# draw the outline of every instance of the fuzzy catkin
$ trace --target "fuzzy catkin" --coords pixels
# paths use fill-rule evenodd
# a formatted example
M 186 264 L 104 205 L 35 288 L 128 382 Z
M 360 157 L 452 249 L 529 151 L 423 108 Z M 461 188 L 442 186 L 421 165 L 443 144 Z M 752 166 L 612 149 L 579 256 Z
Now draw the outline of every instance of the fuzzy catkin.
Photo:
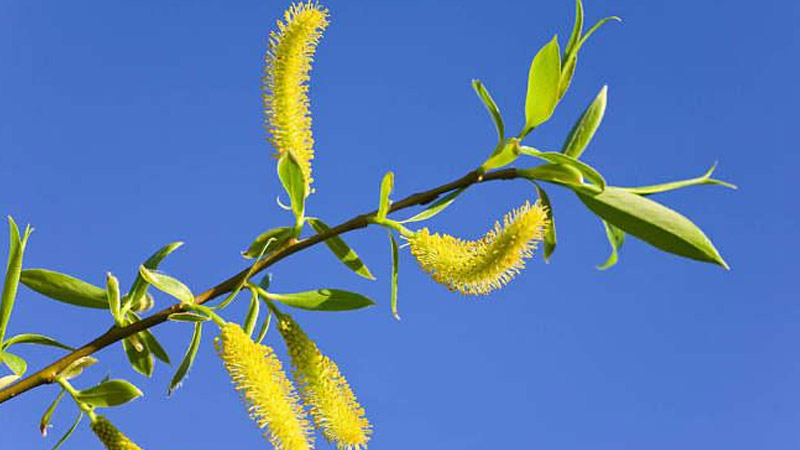
M 277 23 L 278 30 L 271 32 L 266 59 L 266 66 L 263 82 L 263 97 L 267 128 L 270 134 L 270 141 L 280 155 L 289 152 L 294 157 L 300 166 L 308 188 L 312 182 L 311 171 L 311 161 L 314 156 L 314 142 L 311 129 L 311 119 L 309 107 L 308 88 L 309 74 L 315 50 L 324 30 L 328 24 L 328 11 L 319 5 L 310 2 L 293 4 L 284 14 L 284 21 Z
M 229 323 L 222 327 L 220 338 L 216 342 L 217 351 L 231 377 L 236 390 L 240 393 L 247 405 L 251 416 L 260 428 L 266 429 L 266 436 L 277 450 L 309 450 L 313 448 L 309 425 L 306 414 L 300 405 L 298 397 L 292 384 L 282 369 L 281 363 L 271 348 L 255 343 L 237 324 Z
M 449 289 L 467 295 L 477 295 L 486 294 L 501 287 L 511 281 L 525 266 L 525 260 L 531 258 L 539 240 L 543 238 L 543 230 L 548 225 L 547 209 L 538 202 L 532 205 L 528 202 L 523 206 L 505 215 L 502 226 L 496 221 L 495 227 L 478 240 L 472 241 L 463 240 L 449 235 L 431 234 L 426 227 L 408 237 L 412 255 L 416 258 L 422 269 L 430 274 L 434 280 L 444 285 Z
M 326 356 L 322 354 L 316 345 L 289 315 L 281 315 L 278 328 L 286 343 L 293 367 L 293 374 L 304 403 L 310 408 L 310 412 L 316 426 L 320 429 L 327 440 L 336 444 L 340 450 L 358 450 L 366 447 L 372 431 L 371 426 L 349 385 L 336 364 Z
M 102 416 L 98 416 L 91 424 L 91 428 L 94 433 L 99 439 L 107 450 L 143 450 L 134 443 L 116 428 L 112 423 Z

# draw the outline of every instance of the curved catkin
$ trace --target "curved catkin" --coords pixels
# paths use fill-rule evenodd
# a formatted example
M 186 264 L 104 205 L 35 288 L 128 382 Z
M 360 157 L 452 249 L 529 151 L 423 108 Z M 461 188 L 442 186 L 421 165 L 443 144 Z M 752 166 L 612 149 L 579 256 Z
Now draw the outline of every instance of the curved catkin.
M 103 416 L 98 416 L 91 424 L 91 429 L 103 444 L 107 450 L 143 450 L 131 441 Z
M 525 259 L 531 258 L 539 240 L 543 238 L 543 231 L 548 222 L 546 209 L 538 202 L 532 205 L 528 202 L 523 206 L 507 214 L 504 218 L 502 226 L 496 221 L 495 228 L 476 241 L 465 241 L 449 235 L 431 234 L 425 227 L 408 238 L 412 254 L 417 260 L 421 267 L 437 281 L 453 291 L 457 291 L 465 295 L 477 295 L 486 294 L 503 286 L 525 267 Z
M 366 447 L 372 430 L 365 413 L 336 364 L 320 352 L 315 344 L 289 315 L 282 315 L 279 320 L 279 329 L 286 342 L 293 367 L 293 373 L 301 395 L 305 404 L 310 407 L 310 411 L 315 423 L 329 442 L 335 443 L 340 450 L 358 450 Z
M 266 57 L 266 67 L 263 82 L 265 115 L 271 142 L 280 155 L 289 151 L 299 163 L 308 186 L 313 181 L 311 175 L 311 161 L 314 156 L 308 93 L 309 74 L 315 50 L 322 33 L 328 24 L 328 11 L 320 6 L 310 2 L 294 4 L 284 13 L 284 22 L 278 21 L 277 25 L 278 29 L 270 34 L 269 47 Z
M 266 435 L 276 450 L 308 450 L 312 448 L 309 423 L 299 401 L 293 386 L 282 369 L 282 365 L 271 348 L 255 343 L 238 325 L 230 323 L 223 326 L 220 337 L 216 342 L 217 351 L 231 377 L 236 389 L 240 393 L 247 404 L 252 418 L 260 427 L 266 429 Z

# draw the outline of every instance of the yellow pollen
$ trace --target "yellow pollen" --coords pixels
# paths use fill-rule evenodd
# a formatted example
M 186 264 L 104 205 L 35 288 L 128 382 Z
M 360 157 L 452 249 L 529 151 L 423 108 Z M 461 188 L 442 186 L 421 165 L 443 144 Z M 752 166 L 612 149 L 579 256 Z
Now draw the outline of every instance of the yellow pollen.
M 131 441 L 103 416 L 98 416 L 91 424 L 91 429 L 102 443 L 107 450 L 143 450 Z
M 266 435 L 276 450 L 310 450 L 312 446 L 309 424 L 293 386 L 282 369 L 281 363 L 271 348 L 255 343 L 238 325 L 230 323 L 222 327 L 220 338 L 216 341 L 217 351 L 231 377 L 236 389 L 242 396 L 254 421 L 262 428 L 266 428 Z
M 317 427 L 321 429 L 327 440 L 336 444 L 339 450 L 358 450 L 366 447 L 372 431 L 371 426 L 346 380 L 335 363 L 326 356 L 322 354 L 314 342 L 310 339 L 289 315 L 281 315 L 279 325 L 279 329 L 286 343 L 292 361 L 294 377 L 304 403 L 310 407 L 310 412 Z
M 308 187 L 312 183 L 311 170 L 311 161 L 314 156 L 308 93 L 309 74 L 314 53 L 319 40 L 328 23 L 328 11 L 319 5 L 309 1 L 308 3 L 295 3 L 284 13 L 284 22 L 277 21 L 277 30 L 270 33 L 269 48 L 266 55 L 266 67 L 263 82 L 266 123 L 270 135 L 269 139 L 280 155 L 290 152 L 300 165 Z
M 543 231 L 548 222 L 546 209 L 537 201 L 533 206 L 528 202 L 521 207 L 505 215 L 502 226 L 496 221 L 495 227 L 478 240 L 472 241 L 463 240 L 449 235 L 432 234 L 425 227 L 408 238 L 412 255 L 416 258 L 422 269 L 429 273 L 435 281 L 444 285 L 452 291 L 457 291 L 465 295 L 482 295 L 498 289 L 506 284 L 525 267 L 525 259 L 531 258 L 539 240 L 543 238 Z

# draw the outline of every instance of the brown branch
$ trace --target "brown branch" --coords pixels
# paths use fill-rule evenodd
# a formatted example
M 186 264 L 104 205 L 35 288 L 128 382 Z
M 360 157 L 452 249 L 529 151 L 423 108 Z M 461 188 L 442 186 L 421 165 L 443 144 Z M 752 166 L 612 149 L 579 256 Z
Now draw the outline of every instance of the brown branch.
M 33 374 L 0 391 L 0 404 L 43 384 L 53 383 L 57 374 L 79 358 L 90 355 L 112 344 L 143 330 L 153 327 L 166 321 L 171 314 L 185 310 L 180 303 L 176 303 L 142 320 L 121 328 L 114 327 L 92 341 L 77 349 Z M 414 206 L 430 203 L 442 194 L 486 181 L 515 179 L 520 177 L 516 169 L 504 169 L 481 175 L 474 171 L 454 181 L 426 191 L 414 194 L 392 204 L 389 212 L 394 212 Z M 256 263 L 253 268 L 252 275 L 260 272 L 281 260 L 293 254 L 331 238 L 369 225 L 369 218 L 375 215 L 377 211 L 373 211 L 355 217 L 332 228 L 328 231 L 295 242 L 279 250 Z M 250 266 L 217 285 L 196 296 L 194 301 L 198 304 L 203 304 L 234 290 L 244 281 L 250 271 Z

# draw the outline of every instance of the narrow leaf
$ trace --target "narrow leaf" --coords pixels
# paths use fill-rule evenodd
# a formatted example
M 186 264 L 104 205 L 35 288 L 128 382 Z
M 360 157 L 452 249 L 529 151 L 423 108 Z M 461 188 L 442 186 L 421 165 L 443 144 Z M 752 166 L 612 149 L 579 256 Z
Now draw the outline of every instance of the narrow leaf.
M 154 360 L 151 352 L 145 343 L 141 339 L 139 334 L 135 334 L 122 340 L 123 347 L 129 362 L 134 370 L 147 377 L 151 377 L 154 369 Z
M 27 269 L 22 271 L 20 280 L 24 285 L 33 290 L 52 299 L 77 306 L 100 309 L 108 309 L 108 302 L 105 290 L 76 278 L 56 272 L 43 269 Z
M 558 101 L 559 89 L 561 74 L 561 55 L 556 35 L 552 40 L 538 51 L 530 67 L 525 107 L 526 121 L 524 134 L 529 133 L 532 129 L 548 120 L 552 115 Z
M 81 421 L 84 415 L 83 411 L 80 412 L 78 416 L 72 425 L 68 430 L 59 440 L 51 450 L 57 450 L 68 440 L 75 430 Z
M 296 217 L 299 218 L 304 217 L 305 199 L 307 195 L 306 188 L 307 184 L 300 166 L 291 153 L 286 151 L 280 158 L 278 162 L 278 173 L 280 180 L 290 199 L 292 209 Z
M 374 305 L 374 301 L 360 294 L 342 290 L 334 289 L 319 289 L 314 291 L 310 291 L 288 294 L 279 294 L 269 293 L 267 298 L 280 302 L 288 306 L 302 309 L 318 311 L 343 311 L 359 309 Z
M 252 336 L 258 317 L 260 310 L 260 301 L 258 293 L 255 289 L 251 289 L 251 298 L 250 305 L 247 311 L 243 324 L 243 330 L 248 336 Z
M 134 399 L 143 395 L 140 390 L 128 381 L 117 379 L 102 382 L 95 386 L 78 392 L 76 399 L 89 405 L 97 407 L 111 407 L 121 405 L 129 402 Z
M 167 275 L 149 270 L 142 265 L 140 268 L 140 273 L 144 279 L 155 287 L 164 292 L 185 303 L 194 303 L 194 296 L 189 288 L 184 284 L 178 280 Z
M 16 355 L 6 352 L 0 352 L 0 361 L 4 362 L 14 374 L 21 377 L 27 370 L 27 362 L 22 358 Z
M 23 238 L 20 238 L 19 230 L 15 222 L 11 216 L 8 216 L 9 226 L 9 252 L 2 294 L 0 297 L 0 344 L 4 339 L 6 330 L 14 304 L 20 279 L 23 256 L 28 239 L 32 230 L 27 226 Z
M 727 269 L 727 265 L 711 242 L 699 228 L 684 216 L 660 204 L 641 196 L 631 193 L 619 188 L 608 187 L 600 194 L 585 188 L 575 188 L 574 190 L 582 202 L 598 216 L 624 231 L 664 251 L 688 258 L 717 264 Z
M 2 346 L 3 349 L 7 349 L 14 345 L 21 344 L 32 344 L 36 345 L 57 347 L 66 350 L 73 350 L 75 349 L 62 343 L 50 337 L 38 334 L 21 334 L 12 337 L 5 341 Z
M 117 324 L 121 324 L 123 321 L 121 314 L 121 303 L 119 285 L 118 279 L 109 272 L 107 275 L 107 281 L 106 288 L 107 300 L 109 305 L 109 309 Z
M 182 361 L 171 381 L 168 393 L 168 395 L 172 395 L 181 385 L 193 364 L 202 338 L 202 321 L 194 324 L 194 331 L 190 343 Z
M 326 245 L 343 264 L 359 275 L 363 277 L 371 280 L 375 279 L 367 267 L 352 248 L 348 246 L 344 240 L 338 236 L 333 236 L 325 240 Z M 315 218 L 307 218 L 307 220 L 315 231 L 320 234 L 330 231 L 329 226 L 319 219 Z
M 669 191 L 691 186 L 700 185 L 718 185 L 732 189 L 737 189 L 737 186 L 727 182 L 711 178 L 711 176 L 716 168 L 716 162 L 706 173 L 698 177 L 655 185 L 636 187 L 625 187 L 621 188 L 628 192 L 645 196 Z
M 156 270 L 164 259 L 170 254 L 185 244 L 179 240 L 165 245 L 148 258 L 143 265 L 149 270 Z M 140 301 L 146 294 L 148 284 L 138 272 L 136 277 L 129 293 L 126 297 L 126 307 L 130 308 L 135 310 L 134 305 L 143 303 Z
M 532 181 L 539 180 L 562 185 L 573 186 L 580 186 L 583 182 L 583 176 L 580 171 L 569 165 L 549 163 L 526 169 L 518 169 L 518 173 L 522 176 Z
M 84 356 L 74 361 L 58 374 L 58 376 L 68 380 L 75 378 L 82 374 L 85 369 L 98 362 L 96 358 L 89 356 Z
M 542 159 L 552 163 L 567 165 L 577 170 L 588 180 L 596 185 L 602 192 L 606 187 L 606 182 L 602 175 L 589 165 L 572 157 L 555 152 L 543 152 L 530 147 L 522 146 L 521 153 Z M 525 168 L 519 171 L 525 173 Z
M 608 240 L 611 246 L 611 252 L 605 263 L 597 267 L 600 270 L 605 270 L 615 265 L 618 261 L 618 253 L 624 242 L 625 234 L 622 230 L 610 224 L 604 220 L 602 220 Z
M 50 425 L 51 420 L 52 416 L 64 395 L 66 391 L 62 389 L 52 403 L 48 407 L 44 413 L 40 420 L 39 428 L 41 433 L 43 437 L 47 437 L 47 431 Z
M 481 165 L 480 170 L 484 172 L 505 166 L 515 161 L 518 157 L 520 153 L 519 150 L 519 142 L 515 139 L 509 139 L 506 143 L 499 145 L 489 158 Z
M 255 342 L 260 344 L 262 342 L 268 331 L 271 323 L 272 317 L 272 312 L 270 311 L 267 316 L 267 317 L 262 324 L 262 326 L 257 336 L 254 340 Z
M 387 172 L 384 176 L 381 183 L 379 205 L 377 216 L 378 219 L 385 219 L 389 211 L 390 205 L 390 200 L 389 198 L 394 186 L 394 176 L 393 172 Z
M 581 0 L 576 0 L 576 5 L 575 18 L 572 32 L 567 45 L 565 49 L 565 55 L 569 55 L 573 53 L 581 37 L 584 19 L 584 9 Z
M 393 234 L 389 231 L 389 236 L 391 245 L 392 263 L 391 290 L 391 308 L 393 316 L 396 320 L 400 320 L 400 317 L 398 313 L 397 302 L 398 278 L 398 271 L 399 261 L 398 246 Z
M 534 183 L 540 200 L 547 210 L 548 221 L 548 225 L 544 235 L 543 242 L 544 256 L 545 262 L 549 262 L 550 259 L 555 250 L 557 243 L 556 229 L 553 214 L 552 205 L 548 196 L 544 189 L 538 184 L 538 183 Z
M 582 154 L 588 145 L 602 121 L 605 112 L 607 101 L 607 86 L 604 86 L 592 102 L 586 109 L 571 130 L 563 147 L 562 152 L 566 155 L 578 159 Z
M 251 244 L 248 248 L 241 253 L 246 259 L 253 259 L 278 249 L 291 238 L 294 236 L 294 228 L 290 227 L 278 227 L 267 231 L 259 235 Z
M 486 88 L 485 87 L 480 80 L 476 79 L 472 81 L 472 86 L 478 96 L 491 116 L 496 128 L 498 136 L 498 142 L 502 143 L 505 139 L 504 125 L 503 120 L 498 107 Z
M 419 222 L 433 217 L 452 204 L 459 195 L 466 189 L 462 188 L 452 192 L 436 201 L 419 213 L 412 217 L 400 222 L 402 223 Z
M 174 313 L 169 316 L 169 320 L 180 322 L 190 322 L 194 323 L 199 322 L 205 322 L 210 320 L 209 317 L 194 313 Z

